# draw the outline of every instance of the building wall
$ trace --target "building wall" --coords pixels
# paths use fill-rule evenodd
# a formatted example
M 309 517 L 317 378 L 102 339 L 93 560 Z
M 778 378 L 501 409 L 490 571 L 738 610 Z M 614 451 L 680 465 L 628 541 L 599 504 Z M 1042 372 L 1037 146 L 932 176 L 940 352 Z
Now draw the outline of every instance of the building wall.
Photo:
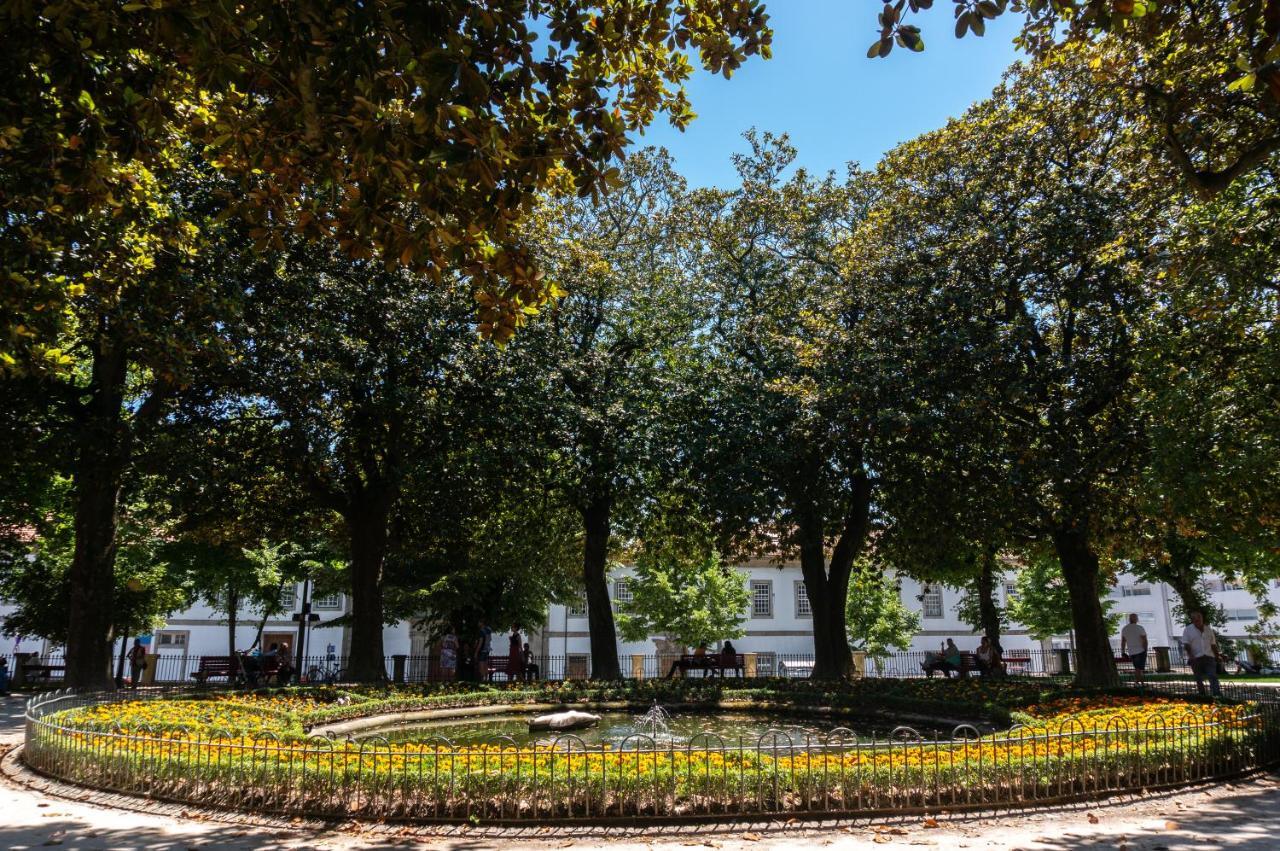
M 740 653 L 775 654 L 778 659 L 813 653 L 812 634 L 800 568 L 797 564 L 748 563 L 738 568 L 753 592 L 743 638 L 734 642 Z M 961 591 L 934 584 L 925 585 L 906 576 L 900 580 L 900 595 L 908 609 L 922 613 L 922 627 L 907 649 L 913 651 L 935 650 L 949 637 L 965 650 L 976 648 L 979 636 L 955 614 Z M 152 638 L 151 648 L 162 656 L 194 659 L 204 655 L 226 655 L 228 648 L 225 616 L 202 603 L 174 615 Z M 1174 646 L 1184 626 L 1172 618 L 1176 597 L 1165 584 L 1145 582 L 1123 573 L 1109 594 L 1124 621 L 1130 612 L 1138 614 L 1152 646 Z M 553 657 L 590 656 L 587 618 L 584 607 L 551 605 L 546 622 L 527 631 L 534 654 Z M 344 656 L 349 652 L 347 628 L 326 623 L 347 611 L 349 600 L 344 594 L 330 599 L 313 600 L 313 609 L 322 619 L 308 631 L 307 657 L 324 657 L 332 645 L 334 654 Z M 1210 581 L 1210 598 L 1228 613 L 1228 621 L 1217 631 L 1224 637 L 1247 638 L 1246 628 L 1257 619 L 1257 603 L 1248 591 L 1215 578 Z M 300 585 L 285 599 L 289 613 L 268 620 L 263 632 L 296 647 L 297 624 L 288 615 L 300 610 Z M 409 624 L 404 622 L 384 628 L 384 649 L 387 656 L 421 652 L 422 641 L 415 641 Z M 1017 624 L 1012 624 L 1001 638 L 1006 650 L 1070 647 L 1070 636 L 1060 636 L 1040 643 Z M 57 650 L 38 638 L 0 638 L 0 654 L 35 651 L 46 654 Z M 259 619 L 252 611 L 243 611 L 236 633 L 237 649 L 250 649 Z M 653 639 L 643 642 L 619 642 L 619 655 L 655 656 L 658 644 Z M 625 596 L 629 570 L 621 569 L 611 576 L 611 597 Z M 1001 604 L 1007 604 L 1014 579 L 1010 573 L 996 590 Z M 1280 580 L 1269 587 L 1270 600 L 1280 604 Z M 1118 634 L 1111 639 L 1118 652 Z M 0 614 L 11 608 L 0 603 Z

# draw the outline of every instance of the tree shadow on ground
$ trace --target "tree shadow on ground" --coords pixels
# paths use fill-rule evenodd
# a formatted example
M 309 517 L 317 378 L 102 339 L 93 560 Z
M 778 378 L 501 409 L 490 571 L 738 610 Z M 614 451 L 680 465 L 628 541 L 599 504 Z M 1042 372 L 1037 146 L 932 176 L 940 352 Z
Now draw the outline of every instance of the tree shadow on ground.
M 488 851 L 499 844 L 493 837 L 360 835 L 305 829 L 262 828 L 212 823 L 191 823 L 190 827 L 172 828 L 153 826 L 121 828 L 100 828 L 75 819 L 50 818 L 47 823 L 36 825 L 0 825 L 0 848 L 15 851 L 44 851 L 49 848 L 65 851 L 255 851 L 321 849 L 339 847 L 351 847 L 373 851 L 419 847 L 427 844 L 435 851 Z
M 1084 851 L 1124 848 L 1134 851 L 1203 851 L 1207 849 L 1226 849 L 1230 851 L 1272 851 L 1280 847 L 1280 794 L 1259 794 L 1257 787 L 1236 793 L 1208 791 L 1214 787 L 1203 787 L 1203 798 L 1186 800 L 1186 796 L 1196 796 L 1196 791 L 1183 792 L 1184 803 L 1181 808 L 1171 809 L 1161 816 L 1149 815 L 1141 819 L 1143 826 L 1136 829 L 1132 824 L 1109 826 L 1104 819 L 1099 825 L 1083 825 L 1079 831 L 1063 830 L 1051 836 L 1037 836 L 1027 846 L 1034 849 Z M 1271 782 L 1280 784 L 1280 775 L 1266 775 Z

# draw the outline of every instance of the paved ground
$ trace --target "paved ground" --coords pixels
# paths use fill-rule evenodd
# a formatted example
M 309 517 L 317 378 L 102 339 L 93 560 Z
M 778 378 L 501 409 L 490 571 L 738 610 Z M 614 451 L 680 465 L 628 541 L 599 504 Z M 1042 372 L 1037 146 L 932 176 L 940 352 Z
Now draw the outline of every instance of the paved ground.
M 679 848 L 766 849 L 770 851 L 803 847 L 905 849 L 925 847 L 1054 851 L 1065 849 L 1108 849 L 1124 851 L 1187 851 L 1207 849 L 1266 851 L 1280 847 L 1280 776 L 1258 778 L 1236 784 L 1118 803 L 1044 812 L 945 818 L 933 823 L 918 819 L 884 822 L 857 822 L 811 827 L 802 824 L 737 826 L 732 828 L 662 828 L 656 832 L 618 831 L 602 835 L 585 836 L 536 830 L 502 833 L 460 829 L 441 833 L 401 830 L 373 825 L 236 820 L 234 816 L 200 813 L 128 798 L 114 799 L 121 807 L 103 806 L 103 798 L 74 789 L 33 781 L 8 756 L 0 780 L 0 847 L 22 851 L 50 847 L 90 851 L 156 851 L 282 849 L 371 849 L 420 848 L 447 851 L 547 851 L 558 848 L 674 851 Z M 0 699 L 0 749 L 7 749 L 21 741 L 21 699 Z

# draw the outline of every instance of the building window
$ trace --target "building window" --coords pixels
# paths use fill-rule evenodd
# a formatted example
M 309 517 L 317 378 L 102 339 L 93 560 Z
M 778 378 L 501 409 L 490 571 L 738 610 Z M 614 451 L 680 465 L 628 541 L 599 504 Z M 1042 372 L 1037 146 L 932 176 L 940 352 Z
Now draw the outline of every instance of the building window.
M 165 631 L 156 633 L 156 649 L 186 650 L 189 632 L 181 632 Z
M 342 602 L 342 598 L 340 594 L 335 593 L 317 596 L 313 600 L 313 608 L 319 610 L 337 610 L 341 608 Z
M 943 618 L 943 598 L 941 589 L 931 589 L 925 591 L 922 600 L 922 609 L 923 617 L 928 618 Z
M 751 595 L 752 617 L 761 618 L 768 618 L 773 616 L 772 580 L 752 580 L 750 584 Z
M 1121 586 L 1121 597 L 1151 596 L 1152 591 L 1151 586 L 1139 585 Z
M 291 611 L 295 608 L 297 596 L 297 589 L 296 585 L 290 584 L 285 586 L 281 589 L 280 598 L 280 607 L 286 611 Z
M 579 596 L 566 605 L 567 616 L 577 618 L 586 617 L 587 613 L 587 607 L 585 597 Z
M 812 612 L 806 586 L 803 580 L 798 580 L 794 582 L 795 590 L 795 617 L 812 617 Z
M 1155 613 L 1150 611 L 1143 612 L 1136 612 L 1139 622 L 1145 624 L 1154 624 L 1156 621 Z
M 1016 584 L 1012 582 L 1006 582 L 1004 585 L 1004 591 L 1005 605 L 1007 606 L 1012 604 L 1017 598 Z
M 1258 619 L 1258 610 L 1251 608 L 1243 609 L 1225 609 L 1226 620 L 1230 622 L 1255 621 Z
M 633 601 L 633 594 L 628 579 L 621 578 L 614 581 L 614 602 L 615 608 L 620 610 Z
M 1206 581 L 1207 589 L 1211 592 L 1216 593 L 1226 591 L 1230 591 L 1243 590 L 1243 586 L 1237 582 L 1221 579 L 1211 579 Z

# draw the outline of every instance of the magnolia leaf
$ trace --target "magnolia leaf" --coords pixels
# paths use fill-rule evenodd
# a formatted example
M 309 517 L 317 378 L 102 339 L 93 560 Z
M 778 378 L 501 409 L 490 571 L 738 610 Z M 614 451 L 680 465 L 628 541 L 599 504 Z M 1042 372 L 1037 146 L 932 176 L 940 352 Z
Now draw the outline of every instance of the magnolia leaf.
M 1257 77 L 1255 73 L 1249 73 L 1237 79 L 1228 85 L 1228 90 L 1233 91 L 1249 92 L 1253 90 L 1255 86 Z

